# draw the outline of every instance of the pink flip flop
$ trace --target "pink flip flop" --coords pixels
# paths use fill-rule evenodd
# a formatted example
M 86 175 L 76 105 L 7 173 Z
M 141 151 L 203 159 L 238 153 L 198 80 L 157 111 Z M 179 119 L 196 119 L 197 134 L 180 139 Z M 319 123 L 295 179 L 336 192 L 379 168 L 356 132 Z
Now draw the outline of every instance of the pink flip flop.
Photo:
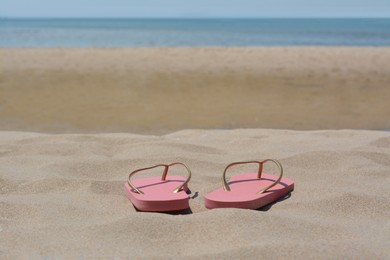
M 262 161 L 236 162 L 228 165 L 225 169 L 222 177 L 223 181 L 223 187 L 209 193 L 205 197 L 205 206 L 210 209 L 217 208 L 234 208 L 257 209 L 275 201 L 285 196 L 294 189 L 294 183 L 291 179 L 283 178 L 283 169 L 281 164 L 277 160 L 267 159 Z M 225 175 L 227 171 L 231 166 L 243 164 L 247 164 L 249 163 L 255 163 L 259 164 L 259 168 L 258 172 L 252 173 L 243 173 L 233 176 L 227 183 Z M 262 173 L 263 169 L 263 165 L 268 162 L 273 162 L 278 168 L 279 172 L 279 176 Z
M 141 211 L 164 212 L 182 210 L 189 208 L 189 198 L 186 192 L 189 189 L 187 185 L 191 178 L 191 171 L 185 164 L 178 162 L 167 165 L 165 164 L 161 164 L 146 168 L 136 170 L 129 174 L 128 181 L 124 183 L 126 196 L 132 203 L 136 209 Z M 139 172 L 152 169 L 158 167 L 164 167 L 164 171 L 161 177 L 142 178 L 131 181 L 131 177 L 135 174 Z M 181 176 L 167 176 L 168 168 L 175 165 L 180 165 L 184 166 L 188 173 L 187 179 Z

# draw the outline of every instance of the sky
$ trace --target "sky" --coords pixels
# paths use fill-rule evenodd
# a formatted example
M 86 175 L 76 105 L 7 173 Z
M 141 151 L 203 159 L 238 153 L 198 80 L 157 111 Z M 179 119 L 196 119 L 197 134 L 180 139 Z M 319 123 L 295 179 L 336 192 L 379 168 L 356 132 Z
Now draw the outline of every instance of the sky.
M 266 18 L 272 17 L 279 18 L 346 17 L 383 17 L 390 18 L 390 0 L 33 0 L 0 0 L 0 17 L 49 17 L 53 18 L 70 17 L 86 17 L 139 18 L 143 17 L 152 18 Z

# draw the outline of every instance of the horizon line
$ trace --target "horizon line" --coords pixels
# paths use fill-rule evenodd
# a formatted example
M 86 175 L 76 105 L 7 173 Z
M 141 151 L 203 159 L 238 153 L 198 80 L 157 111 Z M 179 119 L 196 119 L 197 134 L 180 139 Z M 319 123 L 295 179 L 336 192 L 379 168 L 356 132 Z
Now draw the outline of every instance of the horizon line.
M 207 17 L 186 17 L 182 16 L 162 17 L 122 17 L 100 16 L 59 16 L 55 17 L 45 16 L 4 16 L 0 15 L 0 19 L 390 19 L 390 16 L 344 16 L 346 17 L 340 16 L 322 16 L 318 17 L 304 16 L 298 16 L 286 17 L 278 16 L 246 17 L 234 17 L 230 16 L 222 17 L 217 17 L 213 16 Z

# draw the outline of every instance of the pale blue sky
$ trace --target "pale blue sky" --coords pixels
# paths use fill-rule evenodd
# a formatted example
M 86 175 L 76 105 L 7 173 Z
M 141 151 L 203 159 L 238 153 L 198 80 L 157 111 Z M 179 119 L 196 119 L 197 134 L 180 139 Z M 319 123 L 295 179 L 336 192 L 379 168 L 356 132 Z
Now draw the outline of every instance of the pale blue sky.
M 390 17 L 390 0 L 34 0 L 0 0 L 0 16 L 11 17 L 183 17 L 187 18 L 208 17 L 320 17 Z

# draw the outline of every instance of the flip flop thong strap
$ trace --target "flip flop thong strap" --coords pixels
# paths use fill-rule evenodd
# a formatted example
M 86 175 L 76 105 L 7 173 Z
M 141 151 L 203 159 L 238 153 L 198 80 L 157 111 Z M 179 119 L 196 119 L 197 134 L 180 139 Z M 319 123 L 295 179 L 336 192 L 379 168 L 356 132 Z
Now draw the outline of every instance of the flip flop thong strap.
M 188 174 L 188 176 L 184 183 L 180 185 L 171 192 L 176 193 L 178 192 L 190 181 L 191 177 L 191 172 L 188 166 L 183 163 L 179 162 L 173 162 L 175 163 L 167 164 L 160 164 L 150 167 L 138 169 L 130 173 L 128 178 L 128 182 L 129 186 L 139 194 L 144 194 L 143 192 L 134 186 L 131 182 L 131 180 L 132 176 L 139 172 L 148 170 L 153 169 L 159 167 L 164 167 L 164 172 L 163 172 L 161 180 L 165 181 L 166 179 L 167 174 L 170 167 L 176 165 L 183 165 L 186 170 Z
M 263 165 L 268 162 L 270 162 L 274 163 L 277 167 L 279 172 L 279 176 L 277 180 L 270 185 L 258 191 L 256 194 L 260 194 L 265 192 L 279 183 L 282 178 L 283 174 L 283 168 L 280 162 L 274 159 L 265 159 L 267 160 L 259 161 L 235 162 L 228 165 L 225 169 L 223 173 L 222 179 L 223 183 L 223 187 L 225 191 L 231 191 L 230 187 L 226 179 L 226 174 L 228 169 L 233 166 L 245 164 L 251 164 L 255 163 L 259 165 L 258 173 L 257 178 L 261 179 L 261 175 L 263 170 Z

